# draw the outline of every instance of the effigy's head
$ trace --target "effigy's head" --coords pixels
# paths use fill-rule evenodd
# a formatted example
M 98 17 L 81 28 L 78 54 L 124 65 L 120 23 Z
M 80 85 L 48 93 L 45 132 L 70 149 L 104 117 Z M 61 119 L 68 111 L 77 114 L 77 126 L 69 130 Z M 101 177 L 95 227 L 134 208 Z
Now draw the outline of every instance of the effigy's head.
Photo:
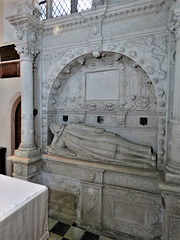
M 59 124 L 53 123 L 50 125 L 50 129 L 53 134 L 55 134 L 59 132 L 61 128 L 61 125 Z

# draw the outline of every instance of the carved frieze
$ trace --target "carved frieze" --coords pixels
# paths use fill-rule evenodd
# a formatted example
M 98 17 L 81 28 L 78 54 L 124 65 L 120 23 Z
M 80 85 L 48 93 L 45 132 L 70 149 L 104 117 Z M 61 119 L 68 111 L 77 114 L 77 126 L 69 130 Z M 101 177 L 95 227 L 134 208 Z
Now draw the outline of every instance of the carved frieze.
M 43 173 L 42 178 L 43 176 L 43 184 L 51 188 L 57 189 L 62 191 L 62 190 L 70 192 L 76 195 L 77 196 L 79 196 L 80 192 L 80 186 L 79 181 L 75 180 L 75 179 L 73 180 L 69 178 L 58 175 L 53 174 Z
M 117 186 L 134 189 L 135 190 L 139 190 L 149 192 L 159 193 L 159 190 L 157 184 L 157 179 L 155 178 L 147 178 L 140 176 L 134 176 L 129 174 L 125 174 L 121 173 L 121 174 L 108 171 L 107 170 L 104 174 L 104 184 L 115 186 Z
M 102 182 L 102 171 L 100 170 L 96 172 L 94 172 L 92 168 L 90 171 L 90 169 L 78 167 L 73 167 L 69 165 L 63 165 L 65 164 L 60 165 L 56 165 L 48 163 L 49 162 L 44 161 L 44 163 L 42 167 L 43 171 L 47 172 L 51 174 L 62 175 L 60 176 L 68 177 L 76 179 L 83 181 L 86 181 L 92 183 L 97 183 L 101 184 Z

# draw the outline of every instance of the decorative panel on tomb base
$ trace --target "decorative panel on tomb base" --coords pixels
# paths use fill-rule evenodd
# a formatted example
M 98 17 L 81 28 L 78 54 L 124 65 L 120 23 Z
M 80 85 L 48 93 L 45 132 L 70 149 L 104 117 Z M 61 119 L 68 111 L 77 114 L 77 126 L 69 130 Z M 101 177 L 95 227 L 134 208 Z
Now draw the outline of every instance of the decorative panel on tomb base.
M 43 155 L 42 174 L 42 184 L 48 186 L 50 195 L 49 212 L 50 216 L 59 220 L 68 219 L 96 231 L 100 231 L 104 234 L 109 235 L 116 238 L 122 234 L 135 236 L 141 239 L 153 239 L 161 236 L 161 214 L 162 214 L 160 193 L 157 187 L 157 171 L 153 170 L 146 170 L 110 165 L 112 164 L 95 163 L 94 168 L 91 162 L 65 158 L 46 155 Z
M 149 194 L 144 192 L 136 191 L 130 189 L 126 189 L 117 187 L 104 187 L 103 194 L 103 231 L 108 232 L 116 233 L 121 232 L 126 233 L 130 235 L 140 237 L 146 239 L 153 239 L 161 235 L 161 201 L 160 196 L 153 194 Z

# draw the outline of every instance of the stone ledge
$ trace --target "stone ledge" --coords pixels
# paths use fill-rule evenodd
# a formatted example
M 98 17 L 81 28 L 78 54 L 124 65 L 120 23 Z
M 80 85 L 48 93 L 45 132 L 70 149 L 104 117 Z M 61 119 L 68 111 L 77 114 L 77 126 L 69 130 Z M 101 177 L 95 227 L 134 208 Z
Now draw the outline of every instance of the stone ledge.
M 94 168 L 98 171 L 102 172 L 105 170 L 107 170 L 117 172 L 130 174 L 134 175 L 147 177 L 154 178 L 158 178 L 159 174 L 159 171 L 155 170 L 146 169 L 142 168 L 137 168 L 115 165 L 109 163 L 108 165 L 106 162 L 106 164 L 99 162 L 90 161 L 77 159 L 73 159 L 69 158 L 53 156 L 45 154 L 42 155 L 42 160 L 47 161 L 47 163 L 52 163 L 68 165 L 74 165 L 83 167 Z
M 29 157 L 14 156 L 9 156 L 7 159 L 7 160 L 12 162 L 15 163 L 29 164 L 37 161 L 41 159 L 41 155 L 37 155 L 39 156 Z
M 158 180 L 158 186 L 161 191 L 174 192 L 180 194 L 180 184 L 172 183 L 170 183 L 166 182 L 165 178 L 163 174 L 160 174 Z

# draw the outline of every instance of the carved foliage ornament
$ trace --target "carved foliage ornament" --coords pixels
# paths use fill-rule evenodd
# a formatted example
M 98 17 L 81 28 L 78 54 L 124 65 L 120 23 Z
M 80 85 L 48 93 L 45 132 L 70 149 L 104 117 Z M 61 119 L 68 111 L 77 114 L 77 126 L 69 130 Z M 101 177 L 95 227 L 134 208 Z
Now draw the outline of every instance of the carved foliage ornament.
M 20 54 L 21 58 L 29 58 L 33 59 L 39 51 L 33 47 L 30 46 L 26 44 L 21 44 L 23 45 L 17 45 L 16 48 L 17 52 Z

